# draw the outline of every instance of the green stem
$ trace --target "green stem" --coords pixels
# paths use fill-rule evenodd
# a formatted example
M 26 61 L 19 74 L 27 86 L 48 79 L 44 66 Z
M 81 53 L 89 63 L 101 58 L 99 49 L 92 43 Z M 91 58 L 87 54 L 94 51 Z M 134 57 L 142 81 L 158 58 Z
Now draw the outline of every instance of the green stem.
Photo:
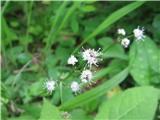
M 60 95 L 61 105 L 63 102 L 63 85 L 61 81 L 60 82 L 59 86 L 60 88 Z
M 33 1 L 31 1 L 30 4 L 28 3 L 30 5 L 27 5 L 27 9 L 30 11 L 27 13 L 27 28 L 26 33 L 27 41 L 29 38 L 29 27 L 31 20 L 32 11 Z M 28 52 L 27 46 L 28 46 L 26 43 L 25 47 L 25 51 Z
M 19 71 L 17 75 L 16 75 L 14 80 L 12 84 L 12 88 L 14 86 L 21 74 L 24 70 L 26 68 L 32 63 L 32 60 L 31 60 L 27 62 Z

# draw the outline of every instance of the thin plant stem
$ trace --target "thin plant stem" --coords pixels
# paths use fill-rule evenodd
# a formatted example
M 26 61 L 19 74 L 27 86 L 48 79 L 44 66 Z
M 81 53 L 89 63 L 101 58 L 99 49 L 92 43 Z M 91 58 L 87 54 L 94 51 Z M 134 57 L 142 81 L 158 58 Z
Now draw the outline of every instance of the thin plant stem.
M 20 69 L 15 78 L 12 84 L 12 88 L 14 86 L 21 74 L 25 69 L 26 68 L 32 63 L 32 60 L 29 61 Z
M 31 1 L 30 4 L 28 2 L 29 5 L 28 4 L 27 9 L 28 7 L 29 6 L 29 11 L 27 15 L 27 28 L 26 33 L 27 41 L 29 38 L 29 30 L 28 32 L 29 28 L 29 27 L 31 20 L 32 13 L 33 1 Z M 28 46 L 26 43 L 25 47 L 25 51 L 28 52 L 27 46 Z
M 62 105 L 63 102 L 63 85 L 61 81 L 60 81 L 59 85 L 60 91 L 60 99 Z

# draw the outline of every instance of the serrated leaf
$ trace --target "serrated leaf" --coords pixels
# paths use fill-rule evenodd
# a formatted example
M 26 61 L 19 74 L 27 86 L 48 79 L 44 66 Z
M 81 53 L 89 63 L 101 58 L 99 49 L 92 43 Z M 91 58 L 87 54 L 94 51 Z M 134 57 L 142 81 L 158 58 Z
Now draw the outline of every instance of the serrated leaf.
M 125 91 L 120 94 L 119 95 L 112 98 L 108 101 L 107 101 L 103 104 L 102 105 L 97 115 L 95 120 L 134 120 L 152 120 L 154 116 L 158 103 L 158 95 L 160 91 L 159 90 L 152 87 L 135 87 L 137 88 L 132 88 Z

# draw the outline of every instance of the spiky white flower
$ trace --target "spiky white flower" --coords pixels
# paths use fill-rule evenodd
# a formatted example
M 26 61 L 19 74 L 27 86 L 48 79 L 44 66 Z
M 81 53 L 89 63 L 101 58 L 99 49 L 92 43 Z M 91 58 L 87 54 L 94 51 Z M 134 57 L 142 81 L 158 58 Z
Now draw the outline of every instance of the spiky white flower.
M 125 36 L 126 34 L 125 30 L 122 28 L 120 28 L 117 30 L 118 34 Z
M 121 45 L 125 47 L 126 48 L 129 46 L 130 42 L 131 41 L 127 38 L 125 38 L 121 40 Z
M 140 29 L 139 25 L 138 28 L 134 29 L 133 32 L 136 39 L 137 40 L 143 40 L 144 36 L 145 38 L 144 33 L 144 28 Z
M 101 54 L 102 53 L 98 51 L 100 51 L 100 47 L 96 52 L 94 49 L 87 49 L 82 52 L 82 54 L 83 60 L 87 61 L 87 63 L 89 66 L 90 67 L 93 65 L 99 66 L 97 64 L 101 59 L 99 57 Z
M 68 64 L 75 65 L 76 63 L 77 62 L 78 62 L 77 58 L 73 55 L 71 55 L 68 60 Z
M 78 92 L 80 90 L 80 86 L 79 86 L 78 82 L 74 81 L 71 83 L 71 88 L 73 92 Z
M 50 80 L 46 82 L 45 85 L 46 88 L 49 93 L 50 93 L 55 90 L 55 88 L 56 82 L 52 80 Z
M 93 75 L 91 71 L 89 70 L 86 70 L 82 71 L 80 78 L 83 83 L 86 83 L 91 81 L 93 77 Z

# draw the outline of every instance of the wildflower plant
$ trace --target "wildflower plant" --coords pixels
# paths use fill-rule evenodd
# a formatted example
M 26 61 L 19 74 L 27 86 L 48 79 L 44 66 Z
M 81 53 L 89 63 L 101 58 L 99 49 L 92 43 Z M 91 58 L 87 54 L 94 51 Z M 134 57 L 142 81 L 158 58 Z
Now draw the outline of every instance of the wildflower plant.
M 79 77 L 81 81 L 81 83 L 79 83 L 75 81 L 72 82 L 70 86 L 72 91 L 75 93 L 77 93 L 83 90 L 80 90 L 84 88 L 82 88 L 84 84 L 89 84 L 93 83 L 92 80 L 94 75 L 92 74 L 94 73 L 96 73 L 92 71 L 93 66 L 94 66 L 98 67 L 98 63 L 103 59 L 101 59 L 102 53 L 100 51 L 100 47 L 97 51 L 94 49 L 88 48 L 90 49 L 84 49 L 84 47 L 82 52 L 80 52 L 80 56 L 82 61 L 86 63 L 83 64 L 85 64 L 84 68 L 80 68 L 82 69 L 78 70 L 82 72 L 79 74 Z M 67 63 L 68 63 L 70 66 L 71 62 L 74 67 L 75 63 L 76 62 L 80 61 L 76 59 L 78 58 L 74 57 L 74 55 L 71 55 L 68 59 Z
M 49 93 L 51 93 L 55 90 L 56 82 L 52 80 L 48 80 L 47 82 L 46 80 L 45 87 Z
M 160 119 L 159 114 L 158 103 L 160 100 L 159 96 L 160 80 L 160 44 L 159 40 L 160 26 L 160 17 L 158 13 L 159 2 L 136 1 L 122 2 L 102 1 L 37 1 L 6 1 L 2 0 L 1 8 L 1 21 L 2 37 L 0 61 L 1 65 L 1 112 L 2 120 L 92 120 L 115 120 L 119 119 L 132 120 L 145 120 Z
M 129 44 L 130 46 L 131 40 L 130 41 L 131 37 L 135 36 L 133 37 L 135 38 L 131 38 L 134 40 L 135 39 L 137 41 L 143 41 L 145 37 L 144 32 L 144 28 L 143 26 L 141 30 L 139 25 L 138 27 L 133 30 L 133 34 L 129 35 L 130 36 L 125 36 L 126 34 L 126 32 L 124 28 L 119 28 L 117 31 L 118 35 L 122 35 L 118 37 L 118 40 L 121 41 L 121 45 L 125 48 L 128 48 Z

